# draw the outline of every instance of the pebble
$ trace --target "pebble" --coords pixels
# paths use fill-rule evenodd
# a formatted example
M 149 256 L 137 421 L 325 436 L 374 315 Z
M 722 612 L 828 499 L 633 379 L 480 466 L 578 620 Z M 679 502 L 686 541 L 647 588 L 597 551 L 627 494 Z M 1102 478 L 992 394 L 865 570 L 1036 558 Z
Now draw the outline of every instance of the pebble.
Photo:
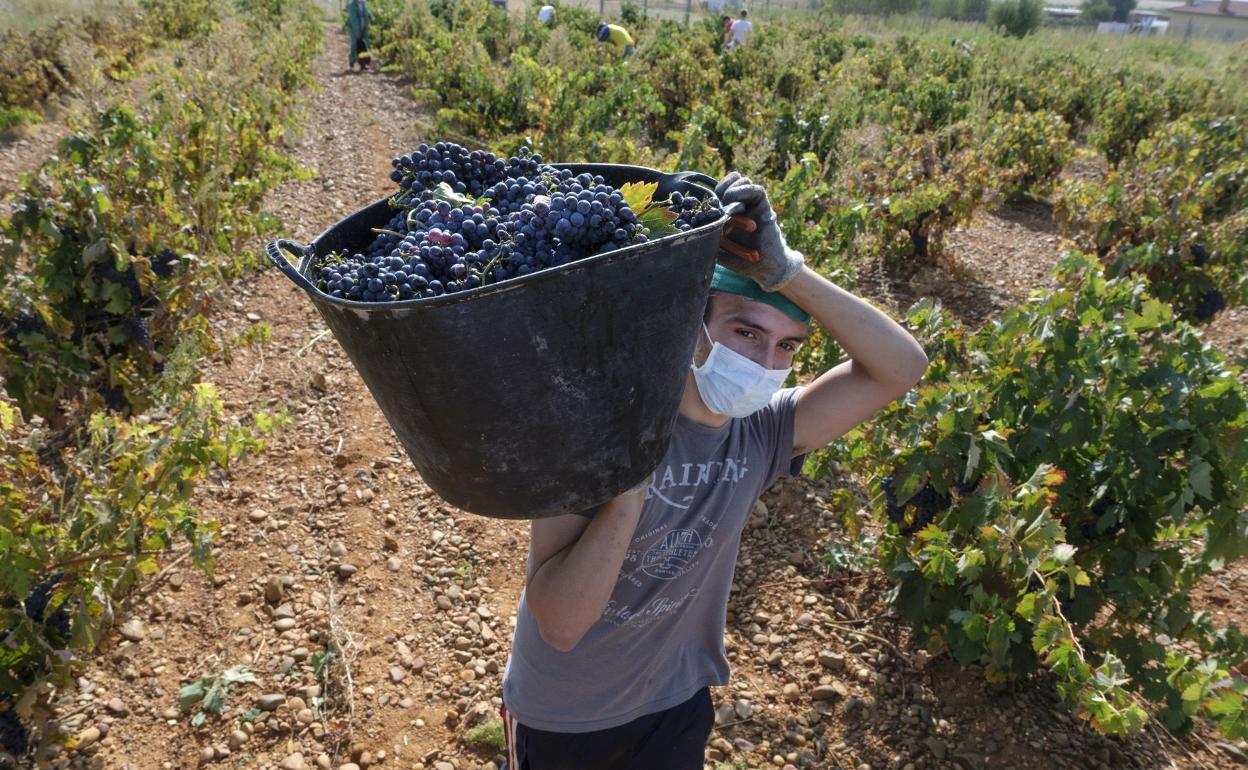
M 405 672 L 399 667 L 395 666 L 391 666 L 389 670 L 389 675 L 392 681 L 396 683 L 401 682 L 405 675 Z
M 120 627 L 119 632 L 123 638 L 133 642 L 138 642 L 146 637 L 146 631 L 142 622 L 137 619 L 132 619 Z
M 799 700 L 800 696 L 800 689 L 798 685 L 794 683 L 787 683 L 783 686 L 782 693 L 782 697 L 787 701 L 793 702 Z
M 1248 765 L 1248 754 L 1232 744 L 1224 741 L 1214 743 L 1214 745 L 1233 760 L 1236 764 L 1243 765 Z
M 200 749 L 198 761 L 201 765 L 210 763 L 215 759 L 216 753 L 214 748 L 210 746 L 207 746 Z
M 305 770 L 305 761 L 301 753 L 297 752 L 287 756 L 282 762 L 280 767 L 284 770 Z
M 393 572 L 398 572 L 401 568 L 401 562 L 399 558 L 394 556 L 392 556 L 387 559 L 386 563 L 387 569 Z
M 248 734 L 241 730 L 236 729 L 230 733 L 228 740 L 228 744 L 232 750 L 237 750 L 245 744 L 249 738 Z
M 85 749 L 96 743 L 101 737 L 101 732 L 99 728 L 94 726 L 85 729 L 77 735 L 76 746 L 79 750 Z
M 128 714 L 129 710 L 125 703 L 119 698 L 113 697 L 115 698 L 110 699 L 107 705 L 107 709 L 113 714 L 119 716 L 124 716 Z
M 267 519 L 269 514 L 267 510 L 259 508 L 254 508 L 248 512 L 247 517 L 252 523 L 259 523 Z
M 284 590 L 283 582 L 280 577 L 274 576 L 268 579 L 265 588 L 265 601 L 271 605 L 276 605 L 280 603 L 282 599 Z
M 355 763 L 346 763 L 339 766 L 338 770 L 360 770 L 360 766 Z
M 344 578 L 350 577 L 356 573 L 358 568 L 354 564 L 344 562 L 337 566 L 337 571 L 340 576 Z
M 816 701 L 823 701 L 834 700 L 840 697 L 840 694 L 833 685 L 819 685 L 814 688 L 812 692 L 812 699 Z
M 274 711 L 284 703 L 286 699 L 286 695 L 279 693 L 261 695 L 256 701 L 256 706 L 260 709 L 266 711 Z
M 273 623 L 275 631 L 282 632 L 294 628 L 298 622 L 293 618 L 280 618 Z
M 830 650 L 821 650 L 817 656 L 820 666 L 835 672 L 843 670 L 845 663 L 845 659 L 844 655 L 836 653 Z

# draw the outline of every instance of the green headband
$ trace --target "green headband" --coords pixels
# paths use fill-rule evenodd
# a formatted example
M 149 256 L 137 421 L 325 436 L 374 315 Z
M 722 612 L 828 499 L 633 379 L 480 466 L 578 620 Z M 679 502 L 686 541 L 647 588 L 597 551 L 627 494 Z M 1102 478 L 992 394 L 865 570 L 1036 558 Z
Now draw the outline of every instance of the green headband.
M 771 305 L 800 323 L 808 323 L 811 317 L 807 312 L 778 292 L 766 292 L 754 280 L 730 270 L 722 265 L 716 264 L 711 283 L 710 290 L 741 296 L 751 300 Z

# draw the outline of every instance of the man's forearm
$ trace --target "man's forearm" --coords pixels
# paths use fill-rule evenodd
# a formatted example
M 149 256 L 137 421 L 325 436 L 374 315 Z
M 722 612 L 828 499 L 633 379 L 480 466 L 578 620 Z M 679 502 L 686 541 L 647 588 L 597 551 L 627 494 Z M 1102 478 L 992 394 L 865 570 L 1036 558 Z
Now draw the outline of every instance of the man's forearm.
M 571 650 L 600 616 L 615 586 L 619 571 L 636 528 L 645 494 L 644 490 L 638 493 L 622 495 L 604 504 L 578 539 L 543 563 L 534 573 L 526 588 L 526 601 L 538 624 L 541 635 L 548 644 L 562 651 Z
M 866 301 L 843 289 L 821 276 L 808 266 L 803 266 L 800 272 L 780 289 L 781 293 L 807 311 L 834 338 L 856 365 L 863 367 L 874 380 L 908 388 L 921 376 L 927 365 L 927 359 L 920 345 L 904 328 Z

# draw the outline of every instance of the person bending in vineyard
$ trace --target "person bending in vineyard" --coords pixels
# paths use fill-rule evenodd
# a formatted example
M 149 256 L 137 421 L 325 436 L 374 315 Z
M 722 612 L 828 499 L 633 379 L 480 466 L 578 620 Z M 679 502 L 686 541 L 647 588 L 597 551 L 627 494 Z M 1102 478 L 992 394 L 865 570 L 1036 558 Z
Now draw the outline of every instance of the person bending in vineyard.
M 921 378 L 928 362 L 919 344 L 887 315 L 807 267 L 801 254 L 787 247 L 763 188 L 733 172 L 717 185 L 721 201 L 743 203 L 754 230 L 733 229 L 716 268 L 669 449 L 649 480 L 589 512 L 532 520 L 525 584 L 503 685 L 503 710 L 509 770 L 700 770 L 714 714 L 708 686 L 726 686 L 730 675 L 724 648 L 727 604 L 743 526 L 756 500 L 776 479 L 798 473 L 806 453 L 820 449 L 908 391 Z M 803 387 L 780 389 L 807 334 L 810 316 L 848 353 L 848 359 Z M 761 258 L 752 263 L 732 254 L 755 249 Z
M 600 44 L 608 43 L 620 51 L 625 58 L 635 53 L 634 39 L 624 27 L 617 25 L 603 23 L 597 29 L 596 38 Z
M 347 23 L 350 42 L 349 65 L 350 70 L 358 62 L 362 71 L 366 69 L 371 56 L 369 49 L 368 38 L 369 26 L 372 20 L 372 16 L 366 0 L 350 0 L 347 9 Z
M 753 25 L 748 19 L 748 10 L 742 9 L 737 19 L 732 22 L 729 30 L 731 35 L 730 48 L 737 48 L 744 47 L 748 41 L 749 37 L 753 30 Z

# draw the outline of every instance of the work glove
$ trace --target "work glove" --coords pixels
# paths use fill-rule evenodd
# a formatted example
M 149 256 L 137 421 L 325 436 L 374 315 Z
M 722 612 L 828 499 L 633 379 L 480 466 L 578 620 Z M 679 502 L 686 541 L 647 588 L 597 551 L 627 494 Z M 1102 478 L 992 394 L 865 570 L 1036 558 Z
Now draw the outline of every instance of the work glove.
M 729 269 L 752 279 L 763 289 L 770 292 L 778 291 L 800 271 L 804 263 L 804 256 L 786 245 L 774 212 L 763 187 L 734 171 L 725 176 L 716 186 L 715 191 L 723 206 L 739 202 L 744 208 L 741 215 L 732 218 L 725 229 L 718 261 Z

